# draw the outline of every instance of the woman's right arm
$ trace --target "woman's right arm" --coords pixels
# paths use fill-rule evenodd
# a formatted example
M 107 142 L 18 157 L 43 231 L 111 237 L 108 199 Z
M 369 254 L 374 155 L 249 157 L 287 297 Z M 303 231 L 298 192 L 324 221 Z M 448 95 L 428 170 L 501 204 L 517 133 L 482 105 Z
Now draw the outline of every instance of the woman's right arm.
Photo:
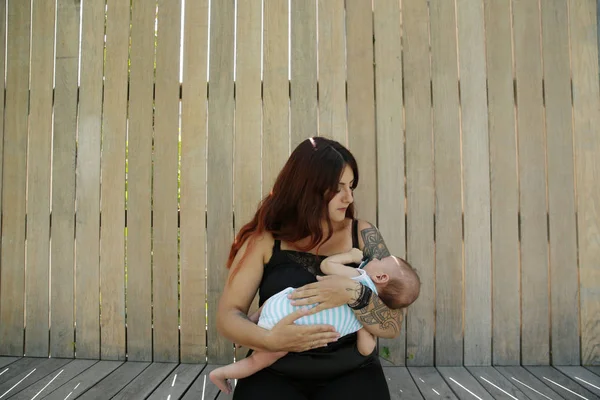
M 254 324 L 247 316 L 248 310 L 261 282 L 265 262 L 270 256 L 273 243 L 272 237 L 268 234 L 264 234 L 255 239 L 255 243 L 246 255 L 242 267 L 238 264 L 248 249 L 248 241 L 243 245 L 236 256 L 229 272 L 230 277 L 227 282 L 218 304 L 217 319 L 217 329 L 225 337 L 233 342 L 252 349 L 267 351 L 288 351 L 299 352 L 323 346 L 337 339 L 338 335 L 330 325 L 295 325 L 293 321 L 309 313 L 305 310 L 297 311 L 284 318 L 269 331 Z M 239 268 L 232 280 L 231 273 Z

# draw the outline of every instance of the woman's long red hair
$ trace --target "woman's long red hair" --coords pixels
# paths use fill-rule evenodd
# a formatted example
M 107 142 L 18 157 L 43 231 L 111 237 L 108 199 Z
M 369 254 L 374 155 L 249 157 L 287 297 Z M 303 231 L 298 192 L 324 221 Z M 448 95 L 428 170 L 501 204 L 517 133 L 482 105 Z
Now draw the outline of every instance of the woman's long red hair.
M 231 247 L 226 268 L 230 268 L 238 252 L 245 242 L 249 240 L 247 249 L 238 266 L 230 275 L 231 280 L 243 263 L 245 257 L 253 245 L 257 235 L 269 231 L 275 239 L 293 243 L 305 238 L 310 237 L 309 243 L 298 250 L 306 251 L 329 239 L 332 234 L 332 224 L 327 216 L 328 204 L 337 192 L 340 178 L 345 166 L 350 166 L 354 175 L 353 188 L 357 186 L 359 177 L 357 163 L 350 151 L 336 141 L 320 137 L 314 137 L 301 142 L 292 153 L 276 179 L 271 193 L 262 200 L 252 220 L 243 226 L 238 233 Z M 328 221 L 328 237 L 323 241 L 324 234 L 322 224 L 323 218 Z M 352 203 L 346 211 L 346 217 L 354 219 L 354 208 Z

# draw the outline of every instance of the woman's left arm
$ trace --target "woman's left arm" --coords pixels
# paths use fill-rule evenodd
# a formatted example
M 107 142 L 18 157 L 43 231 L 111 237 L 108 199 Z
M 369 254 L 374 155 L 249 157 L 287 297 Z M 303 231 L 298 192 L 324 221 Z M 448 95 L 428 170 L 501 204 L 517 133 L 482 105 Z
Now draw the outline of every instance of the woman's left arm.
M 361 283 L 346 277 L 332 275 L 328 276 L 318 277 L 318 282 L 306 285 L 294 291 L 289 297 L 294 305 L 300 306 L 318 303 L 318 305 L 310 310 L 310 314 L 326 309 L 356 302 L 361 292 Z M 367 305 L 361 309 L 353 310 L 356 316 L 368 332 L 378 337 L 387 338 L 396 338 L 400 333 L 403 316 L 402 309 L 396 310 L 388 308 L 374 292 Z M 365 221 L 359 221 L 358 229 L 360 233 L 359 246 L 365 255 L 381 258 L 391 255 L 378 229 L 373 225 Z M 408 268 L 402 264 L 399 268 Z
M 395 338 L 400 334 L 403 317 L 403 313 L 401 309 L 396 310 L 388 308 L 382 300 L 374 293 L 373 293 L 367 306 L 357 310 L 353 310 L 355 315 L 363 325 L 366 330 L 377 337 L 388 338 Z M 358 225 L 359 237 L 359 247 L 365 256 L 380 259 L 391 255 L 380 232 L 375 226 L 368 222 L 360 220 Z M 355 286 L 356 289 L 352 293 L 352 301 L 356 301 L 358 295 L 360 291 L 360 286 Z

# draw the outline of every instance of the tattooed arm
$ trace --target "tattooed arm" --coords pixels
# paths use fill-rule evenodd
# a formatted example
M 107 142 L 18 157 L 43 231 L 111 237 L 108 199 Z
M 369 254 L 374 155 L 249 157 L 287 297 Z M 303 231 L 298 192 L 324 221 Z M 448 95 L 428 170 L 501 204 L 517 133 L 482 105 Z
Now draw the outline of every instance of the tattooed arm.
M 353 310 L 356 316 L 367 331 L 376 336 L 386 338 L 394 338 L 400 334 L 403 316 L 402 310 L 396 310 L 388 308 L 376 294 L 373 294 L 369 303 L 366 307 L 358 310 Z M 369 256 L 380 259 L 391 255 L 378 229 L 373 225 L 365 221 L 360 220 L 358 225 L 358 229 L 360 233 L 359 245 L 365 256 Z M 356 299 L 358 290 L 352 293 L 353 299 Z

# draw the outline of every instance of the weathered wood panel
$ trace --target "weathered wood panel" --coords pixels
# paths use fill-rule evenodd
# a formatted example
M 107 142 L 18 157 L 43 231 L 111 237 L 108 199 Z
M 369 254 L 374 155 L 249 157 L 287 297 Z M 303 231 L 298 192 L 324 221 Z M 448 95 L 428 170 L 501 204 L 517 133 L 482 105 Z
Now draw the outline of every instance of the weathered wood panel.
M 406 258 L 405 190 L 404 179 L 405 174 L 403 101 L 402 94 L 402 61 L 400 4 L 395 0 L 374 2 L 375 72 L 376 82 L 376 114 L 377 190 L 377 202 L 378 227 L 391 253 L 399 257 Z M 391 340 L 379 339 L 380 354 L 395 364 L 404 365 L 405 361 L 406 331 L 406 321 L 404 321 L 399 337 Z M 430 337 L 419 337 L 416 349 L 427 348 Z
M 208 24 L 208 0 L 185 2 L 183 78 L 183 88 L 181 126 L 181 155 L 180 242 L 181 326 L 180 341 L 182 362 L 204 362 L 206 358 L 206 156 L 207 90 Z
M 99 296 L 100 218 L 100 163 L 101 153 L 102 107 L 105 2 L 101 0 L 87 1 L 83 9 L 82 26 L 80 89 L 77 145 L 76 202 L 76 290 L 75 308 L 76 322 L 76 357 L 81 358 L 100 358 Z
M 317 135 L 318 124 L 317 95 L 317 22 L 316 13 L 317 9 L 316 0 L 296 0 L 290 2 L 291 22 L 291 85 L 290 95 L 291 115 L 291 146 L 292 150 L 305 139 Z
M 486 65 L 484 15 L 483 3 L 464 0 L 457 0 L 457 21 L 461 110 L 463 184 L 465 281 L 464 318 L 464 364 L 469 365 L 491 365 L 492 312 L 491 257 L 489 148 L 486 76 Z
M 2 238 L 0 262 L 1 268 L 0 275 L 0 335 L 3 339 L 0 343 L 0 355 L 23 355 L 24 347 L 23 332 L 24 328 L 25 274 L 25 233 L 27 158 L 30 46 L 31 3 L 14 1 L 8 3 L 7 53 L 4 128 L 2 206 Z
M 458 80 L 455 6 L 453 2 L 435 0 L 430 3 L 431 27 L 431 70 L 433 105 L 433 138 L 435 157 L 435 275 L 431 272 L 430 278 L 435 279 L 435 294 L 431 287 L 432 296 L 435 296 L 436 316 L 435 324 L 437 331 L 435 353 L 435 365 L 462 365 L 463 349 L 462 331 L 463 327 L 463 300 L 462 209 L 461 187 L 462 183 Z M 431 330 L 431 322 L 424 330 Z
M 50 239 L 50 191 L 52 140 L 52 116 L 54 61 L 55 1 L 43 0 L 33 3 L 32 16 L 30 100 L 29 131 L 29 143 L 27 155 L 27 208 L 26 287 L 25 354 L 36 357 L 47 357 L 49 353 L 49 291 L 50 265 L 49 261 Z M 67 280 L 66 285 L 72 283 Z
M 127 151 L 127 240 L 126 251 L 127 285 L 126 289 L 127 303 L 127 341 L 128 361 L 152 361 L 152 306 L 151 302 L 152 290 L 151 279 L 152 257 L 152 238 L 152 162 L 154 62 L 155 57 L 154 38 L 156 11 L 156 1 L 135 1 L 132 7 L 130 72 L 129 117 Z
M 233 0 L 211 3 L 210 38 L 210 47 L 211 51 L 209 70 L 211 87 L 208 104 L 208 123 L 207 216 L 207 238 L 211 244 L 208 248 L 207 278 L 208 328 L 207 336 L 208 344 L 207 353 L 209 362 L 223 364 L 233 361 L 233 345 L 218 334 L 216 327 L 216 313 L 218 300 L 227 278 L 227 271 L 225 264 L 233 238 L 233 163 L 234 129 L 234 85 L 233 78 L 234 58 L 234 29 L 235 17 Z
M 493 326 L 492 345 L 493 349 L 492 362 L 499 365 L 518 365 L 520 361 L 520 306 L 519 229 L 518 225 L 519 195 L 517 168 L 517 149 L 515 131 L 515 120 L 513 80 L 512 33 L 511 1 L 484 0 L 487 59 L 488 111 L 490 154 L 490 165 L 492 260 L 492 277 L 493 289 L 492 306 Z
M 540 13 L 538 0 L 527 0 L 513 2 L 513 17 L 514 29 L 516 77 L 518 156 L 520 195 L 521 284 L 522 326 L 521 350 L 523 364 L 544 364 L 549 362 L 549 326 L 548 257 L 545 146 L 542 87 L 542 68 L 540 34 Z
M 179 110 L 179 89 L 181 17 L 182 0 L 165 0 L 158 3 L 158 16 L 156 54 L 156 66 L 154 154 L 153 197 L 153 286 L 153 361 L 172 362 L 179 360 L 179 315 L 178 226 Z
M 53 150 L 52 159 L 52 207 L 51 246 L 51 307 L 50 354 L 54 357 L 74 357 L 75 279 L 74 273 L 75 259 L 75 200 L 77 127 L 79 54 L 80 48 L 79 39 L 81 4 L 64 0 L 58 0 L 57 5 L 54 116 Z
M 577 188 L 577 221 L 579 253 L 581 352 L 581 360 L 583 365 L 600 365 L 600 293 L 598 289 L 600 285 L 600 243 L 598 239 L 600 235 L 600 187 L 597 183 L 600 178 L 600 137 L 597 132 L 600 121 L 600 97 L 598 83 L 598 44 L 595 37 L 597 26 L 594 16 L 595 5 L 593 0 L 577 1 L 569 0 L 572 87 L 573 93 L 573 116 L 576 182 Z

